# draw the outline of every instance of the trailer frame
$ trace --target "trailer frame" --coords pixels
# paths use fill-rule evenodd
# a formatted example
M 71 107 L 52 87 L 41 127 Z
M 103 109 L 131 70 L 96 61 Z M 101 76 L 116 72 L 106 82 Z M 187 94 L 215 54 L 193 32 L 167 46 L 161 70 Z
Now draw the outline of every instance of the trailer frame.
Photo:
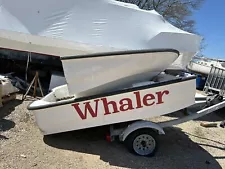
M 225 107 L 225 100 L 221 99 L 221 95 L 214 95 L 212 96 L 208 96 L 206 99 L 205 105 L 204 105 L 203 109 L 195 112 L 188 108 L 185 109 L 188 115 L 181 118 L 176 119 L 163 122 L 155 123 L 150 121 L 144 120 L 139 120 L 131 122 L 128 123 L 127 126 L 117 129 L 114 128 L 114 124 L 110 125 L 110 132 L 108 136 L 107 134 L 107 140 L 110 141 L 114 141 L 117 136 L 119 137 L 119 141 L 124 142 L 129 151 L 137 155 L 144 156 L 153 156 L 155 153 L 157 149 L 159 143 L 158 142 L 157 135 L 162 135 L 166 134 L 164 130 L 164 128 L 169 127 L 183 123 L 187 122 L 188 121 L 196 119 L 211 113 Z M 141 145 L 142 142 L 149 142 L 144 145 Z M 145 145 L 151 142 L 148 147 Z M 140 141 L 135 141 L 136 138 L 140 139 L 138 140 Z

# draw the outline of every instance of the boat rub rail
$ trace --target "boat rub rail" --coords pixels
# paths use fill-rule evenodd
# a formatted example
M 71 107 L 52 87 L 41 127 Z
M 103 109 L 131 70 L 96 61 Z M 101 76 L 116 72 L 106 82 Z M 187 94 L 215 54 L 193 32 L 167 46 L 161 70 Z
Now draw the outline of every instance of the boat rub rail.
M 180 53 L 178 50 L 172 49 L 167 48 L 169 49 L 164 48 L 166 49 L 151 49 L 135 50 L 119 51 L 107 52 L 95 53 L 83 55 L 67 56 L 60 57 L 61 60 L 78 59 L 90 58 L 95 57 L 104 57 L 108 56 L 123 55 L 131 54 L 146 53 L 151 53 L 166 52 L 170 52 L 178 54 L 179 57 Z

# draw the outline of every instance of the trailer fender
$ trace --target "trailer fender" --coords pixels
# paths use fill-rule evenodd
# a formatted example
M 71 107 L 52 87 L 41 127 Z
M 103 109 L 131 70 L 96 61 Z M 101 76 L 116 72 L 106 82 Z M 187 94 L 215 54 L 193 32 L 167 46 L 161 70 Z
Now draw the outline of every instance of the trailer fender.
M 125 141 L 125 140 L 129 134 L 130 134 L 136 130 L 145 128 L 154 129 L 158 131 L 158 134 L 165 134 L 165 133 L 162 127 L 161 128 L 158 124 L 148 121 L 138 121 L 136 122 L 135 122 L 130 125 L 123 131 L 119 137 L 121 141 Z

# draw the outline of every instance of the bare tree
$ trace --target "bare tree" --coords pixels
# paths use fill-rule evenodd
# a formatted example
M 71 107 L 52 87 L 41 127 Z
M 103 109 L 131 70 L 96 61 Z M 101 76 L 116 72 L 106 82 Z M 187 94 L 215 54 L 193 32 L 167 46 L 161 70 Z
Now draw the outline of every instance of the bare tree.
M 173 25 L 183 30 L 193 33 L 199 34 L 195 29 L 195 21 L 191 17 L 194 11 L 199 9 L 203 3 L 205 1 L 203 0 L 117 0 L 119 1 L 136 4 L 139 8 L 147 10 L 151 10 L 153 9 L 163 16 L 165 19 Z M 200 55 L 202 55 L 202 51 L 204 50 L 206 46 L 204 37 L 200 48 Z
M 204 1 L 205 0 L 117 0 L 120 1 L 136 4 L 139 8 L 147 10 L 151 10 L 153 9 L 157 11 L 159 13 L 168 21 L 175 26 L 181 29 L 189 32 L 196 33 L 195 30 L 195 21 L 189 17 L 193 14 L 193 10 L 198 10 L 201 6 Z

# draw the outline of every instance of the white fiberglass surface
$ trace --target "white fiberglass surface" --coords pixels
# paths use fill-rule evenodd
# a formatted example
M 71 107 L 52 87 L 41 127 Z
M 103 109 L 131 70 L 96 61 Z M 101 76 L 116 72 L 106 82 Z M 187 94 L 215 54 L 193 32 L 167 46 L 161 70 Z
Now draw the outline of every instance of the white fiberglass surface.
M 75 96 L 74 94 L 74 96 L 70 96 L 68 93 L 68 89 L 67 85 L 63 85 L 59 86 L 55 88 L 52 88 L 54 89 L 40 100 L 35 101 L 32 103 L 31 103 L 30 107 L 35 107 L 42 106 L 51 105 L 57 102 L 62 102 L 62 103 L 66 101 L 64 100 L 74 100 Z
M 43 101 L 50 102 L 57 102 L 65 100 L 71 99 L 71 98 L 68 92 L 68 88 L 67 85 L 61 85 L 63 86 L 59 86 L 53 89 L 53 91 L 51 92 L 42 99 Z M 146 81 L 130 84 L 129 85 L 124 87 L 125 88 L 117 89 L 119 90 L 131 88 L 144 86 L 153 84 L 157 83 L 164 82 L 181 78 L 183 77 L 178 77 L 171 75 L 163 73 L 161 73 L 161 74 L 157 76 L 154 80 L 155 81 Z M 75 95 L 74 95 L 73 99 L 77 96 Z
M 45 96 L 42 100 L 48 102 L 55 102 L 65 99 L 69 97 L 71 98 L 71 97 L 68 92 L 68 88 L 67 85 L 62 85 L 54 88 L 53 89 L 49 94 Z
M 120 88 L 125 85 L 143 81 L 150 80 L 161 72 L 165 70 L 178 56 L 178 54 L 173 52 L 150 52 L 148 53 L 126 54 L 120 55 L 116 55 L 100 57 L 95 57 L 75 59 L 63 60 L 62 61 L 64 72 L 67 82 L 70 94 L 76 94 L 87 91 L 93 89 L 92 94 L 96 93 L 100 93 L 109 90 L 113 88 Z M 83 94 L 87 95 L 88 93 Z
M 138 105 L 137 100 L 137 95 L 133 92 L 129 92 L 113 95 L 102 97 L 110 101 L 115 102 L 116 107 L 104 104 L 100 99 L 96 99 L 84 100 L 79 102 L 75 105 L 67 104 L 62 104 L 58 106 L 40 109 L 34 110 L 35 117 L 38 125 L 41 130 L 46 134 L 50 134 L 93 127 L 136 120 L 150 118 L 170 113 L 187 107 L 195 103 L 194 94 L 195 96 L 195 79 L 191 79 L 186 81 L 159 86 L 152 88 L 146 88 L 142 90 L 136 92 L 140 94 L 141 100 L 150 93 L 157 99 L 157 93 L 165 92 L 168 93 L 159 98 L 163 98 L 160 103 L 154 101 L 155 104 L 151 105 L 144 105 L 137 108 L 135 107 Z M 130 108 L 126 110 L 121 109 L 121 100 L 124 100 L 124 98 L 130 99 L 131 103 L 135 108 Z M 185 97 L 179 97 L 181 92 Z M 118 108 L 118 112 L 113 114 L 113 112 Z M 99 104 L 97 104 L 96 100 L 99 100 Z M 105 108 L 108 107 L 108 110 Z

